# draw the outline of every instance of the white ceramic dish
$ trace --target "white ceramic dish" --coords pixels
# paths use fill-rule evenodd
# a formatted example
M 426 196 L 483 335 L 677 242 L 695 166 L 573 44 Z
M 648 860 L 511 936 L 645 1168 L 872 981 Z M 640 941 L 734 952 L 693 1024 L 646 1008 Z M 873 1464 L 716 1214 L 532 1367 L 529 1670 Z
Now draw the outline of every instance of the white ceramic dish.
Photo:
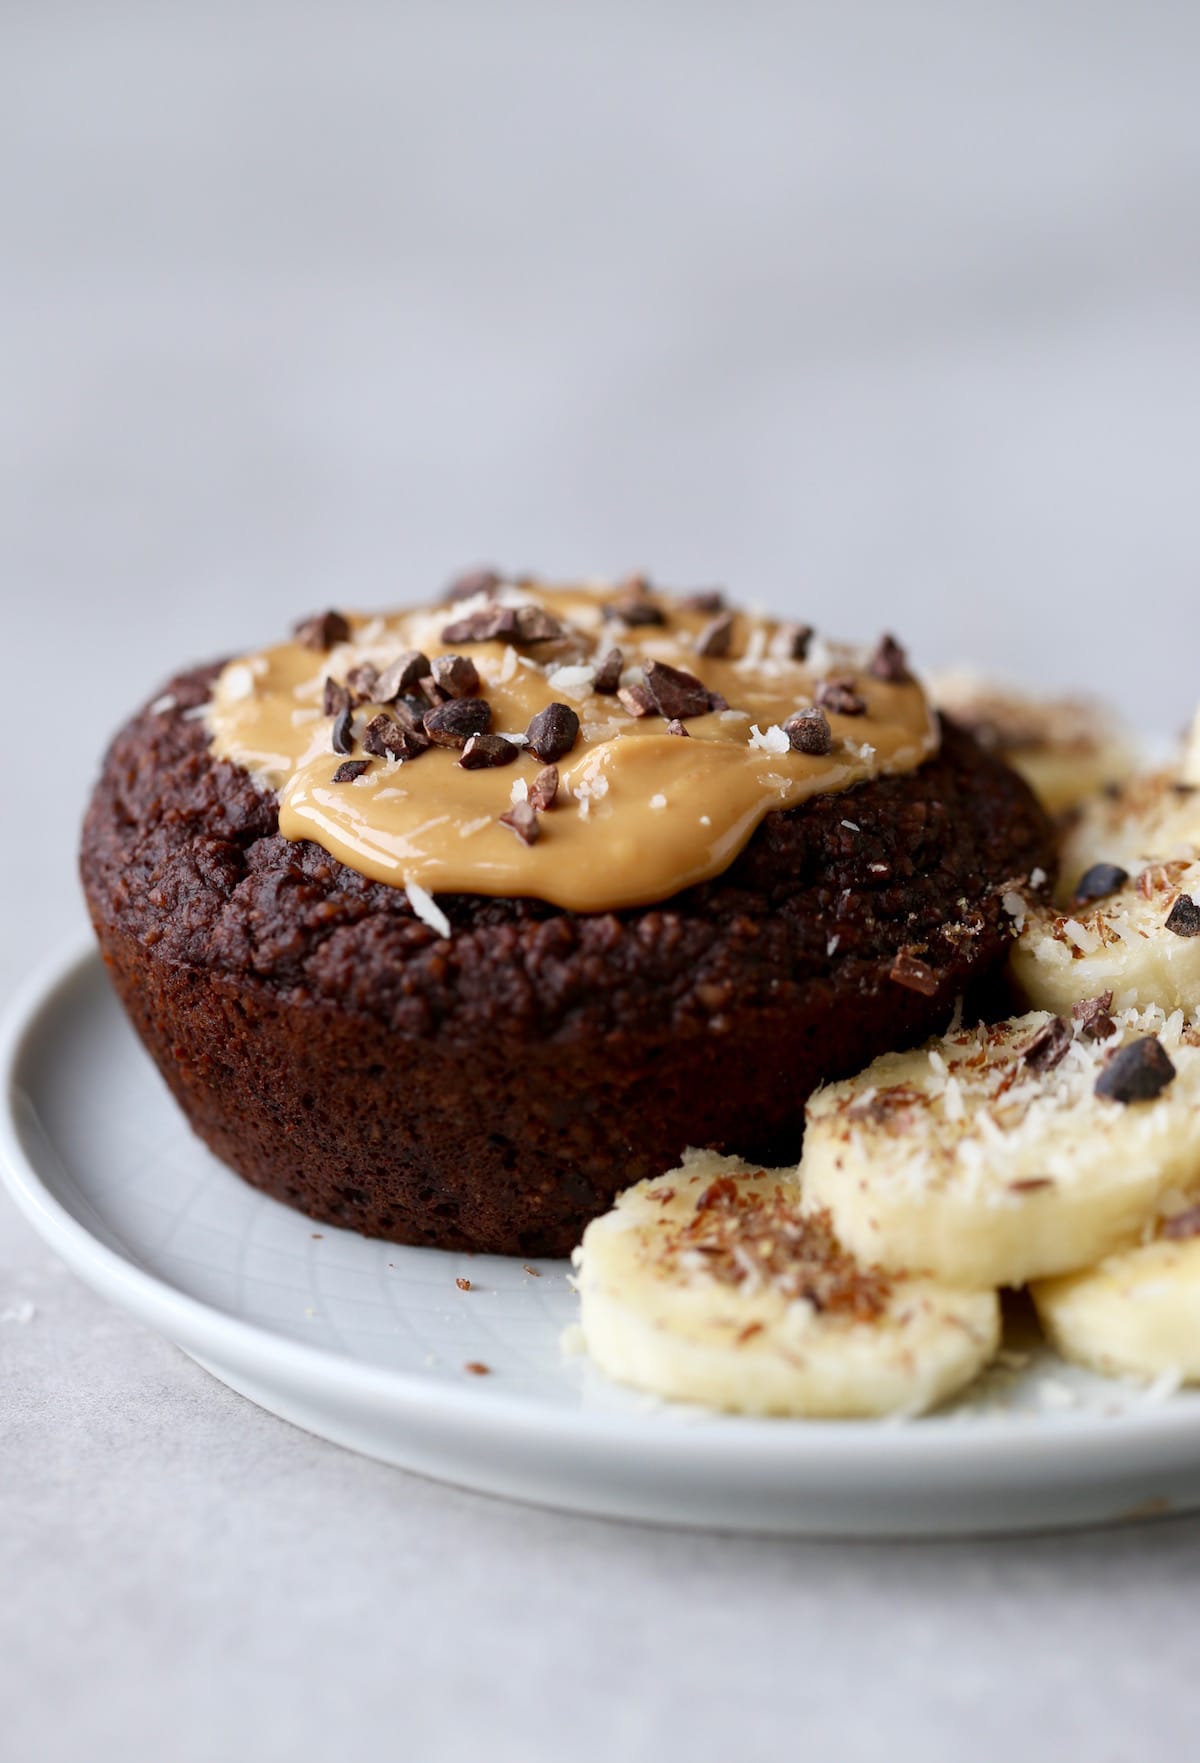
M 195 1142 L 125 1020 L 91 951 L 62 961 L 28 987 L 9 1012 L 0 1049 L 8 1090 L 0 1137 L 5 1179 L 18 1205 L 45 1239 L 90 1285 L 164 1334 L 235 1390 L 302 1428 L 402 1467 L 499 1495 L 608 1516 L 751 1531 L 856 1534 L 940 1534 L 1084 1524 L 1200 1506 L 1200 1394 L 1139 1390 L 1073 1373 L 1036 1351 L 1027 1366 L 990 1376 L 968 1404 L 906 1424 L 748 1421 L 652 1404 L 609 1385 L 560 1351 L 560 1336 L 575 1314 L 564 1263 L 541 1263 L 534 1273 L 513 1261 L 393 1247 L 317 1224 L 252 1191 Z

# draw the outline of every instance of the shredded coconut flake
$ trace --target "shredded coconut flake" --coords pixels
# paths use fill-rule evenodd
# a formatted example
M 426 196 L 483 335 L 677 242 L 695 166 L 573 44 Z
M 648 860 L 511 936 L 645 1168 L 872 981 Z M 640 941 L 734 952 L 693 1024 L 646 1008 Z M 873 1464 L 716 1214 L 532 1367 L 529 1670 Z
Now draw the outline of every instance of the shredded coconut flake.
M 166 713 L 176 708 L 177 700 L 174 694 L 168 692 L 163 694 L 150 705 L 150 713 L 158 715 Z
M 518 778 L 513 781 L 510 792 L 510 800 L 514 805 L 528 800 L 528 782 L 523 778 Z
M 223 682 L 224 695 L 235 702 L 252 696 L 254 689 L 254 676 L 252 670 L 243 663 L 237 663 L 226 669 Z
M 757 724 L 752 724 L 749 740 L 749 745 L 753 748 L 776 755 L 790 751 L 790 741 L 785 731 L 778 725 L 771 725 L 765 730 L 760 730 Z
M 405 891 L 410 904 L 417 917 L 440 936 L 448 939 L 452 935 L 450 922 L 443 910 L 438 906 L 432 894 L 416 882 L 408 881 L 405 885 Z
M 648 806 L 653 809 L 664 809 L 667 805 L 667 799 L 665 795 L 660 794 L 656 794 L 649 799 Z

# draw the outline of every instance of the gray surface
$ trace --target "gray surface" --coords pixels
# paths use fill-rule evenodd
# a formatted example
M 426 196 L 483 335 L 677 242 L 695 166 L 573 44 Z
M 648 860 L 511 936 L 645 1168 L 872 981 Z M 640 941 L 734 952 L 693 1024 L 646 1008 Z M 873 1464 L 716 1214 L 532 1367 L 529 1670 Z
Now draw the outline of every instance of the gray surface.
M 1190 7 L 560 5 L 86 7 L 15 0 L 0 15 L 0 576 L 6 655 L 0 987 L 80 924 L 71 862 L 77 816 L 104 731 L 175 662 L 267 636 L 314 603 L 407 595 L 477 558 L 562 570 L 650 565 L 671 581 L 722 581 L 856 634 L 894 623 L 929 664 L 965 654 L 1034 679 L 1093 683 L 1160 728 L 1183 720 L 1195 695 L 1200 379 L 1200 23 Z M 837 1758 L 1032 1754 L 1124 1760 L 1187 1738 L 1200 1710 L 1190 1643 L 1200 1523 L 1069 1539 L 919 1548 L 749 1543 L 626 1530 L 493 1505 L 358 1462 L 267 1419 L 74 1285 L 0 1204 L 0 1314 L 32 1300 L 33 1320 L 0 1322 L 0 1758 L 47 1760 L 358 1755 L 625 1758 L 773 1754 L 817 1744 Z

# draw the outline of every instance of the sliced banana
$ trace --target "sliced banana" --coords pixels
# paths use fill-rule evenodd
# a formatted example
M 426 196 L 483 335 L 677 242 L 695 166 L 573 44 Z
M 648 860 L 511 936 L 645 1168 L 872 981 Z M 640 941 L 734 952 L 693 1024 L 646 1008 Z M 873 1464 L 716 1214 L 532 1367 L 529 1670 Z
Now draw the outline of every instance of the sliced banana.
M 809 1100 L 801 1176 L 807 1203 L 828 1208 L 841 1241 L 858 1257 L 890 1267 L 919 1270 L 960 1287 L 1011 1285 L 1088 1266 L 1138 1238 L 1168 1193 L 1200 1190 L 1200 1032 L 1158 1008 L 1122 1011 L 1112 1020 L 1094 1003 L 1081 1021 L 1066 1022 L 1042 1012 L 947 1035 L 914 1052 L 884 1055 L 854 1079 L 826 1087 Z M 1154 1099 L 1120 1100 L 1097 1092 L 1120 1079 L 1117 1088 Z M 1111 1065 L 1109 1057 L 1135 1042 L 1138 1048 Z
M 1060 910 L 1032 904 L 1018 917 L 1019 931 L 1010 951 L 1011 971 L 1027 1001 L 1037 1008 L 1069 1013 L 1074 1003 L 1110 991 L 1118 1008 L 1158 1005 L 1168 1012 L 1179 1008 L 1190 1014 L 1200 1010 L 1200 847 L 1190 845 L 1185 856 L 1152 863 L 1132 874 L 1105 864 L 1084 872 L 1083 893 L 1098 892 L 1117 879 L 1118 885 L 1087 903 Z
M 1173 769 L 1139 773 L 1127 779 L 1120 788 L 1102 792 L 1082 806 L 1065 831 L 1060 854 L 1059 900 L 1065 905 L 1073 899 L 1084 873 L 1100 863 L 1118 866 L 1135 875 L 1151 864 L 1189 856 L 1200 843 L 1200 788 Z
M 886 1274 L 853 1261 L 833 1237 L 827 1215 L 804 1207 L 794 1170 L 757 1171 L 735 1159 L 697 1151 L 686 1153 L 682 1167 L 625 1191 L 611 1211 L 588 1226 L 576 1258 L 582 1329 L 590 1357 L 607 1376 L 658 1396 L 746 1414 L 845 1417 L 924 1412 L 967 1384 L 991 1357 L 999 1341 L 1000 1317 L 996 1293 L 947 1289 L 926 1279 Z
M 1111 1256 L 1094 1269 L 1034 1285 L 1033 1295 L 1041 1323 L 1050 1341 L 1064 1357 L 1106 1375 L 1128 1374 L 1149 1379 L 1174 1375 L 1182 1381 L 1200 1382 L 1200 1233 L 1200 1216 L 1193 1210 L 1165 1223 L 1165 1231 L 1155 1239 Z
M 1089 698 L 1037 699 L 963 669 L 955 668 L 935 677 L 931 683 L 935 702 L 988 748 L 1004 757 L 1023 776 L 1050 813 L 1057 813 L 1075 806 L 1110 784 L 1122 781 L 1132 770 L 1135 760 L 1134 746 L 1113 709 Z

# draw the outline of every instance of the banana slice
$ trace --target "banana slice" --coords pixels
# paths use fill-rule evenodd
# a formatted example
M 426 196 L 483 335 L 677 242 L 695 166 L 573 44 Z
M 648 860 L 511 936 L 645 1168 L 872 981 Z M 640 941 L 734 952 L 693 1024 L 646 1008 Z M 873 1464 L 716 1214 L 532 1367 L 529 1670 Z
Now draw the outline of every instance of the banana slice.
M 1049 812 L 1058 813 L 1084 801 L 1109 784 L 1122 781 L 1131 771 L 1136 760 L 1132 743 L 1113 709 L 1093 699 L 1066 697 L 1046 700 L 1032 697 L 958 667 L 933 678 L 931 685 L 935 702 L 988 748 L 1004 757 L 1024 777 Z
M 1059 900 L 1065 905 L 1073 901 L 1085 872 L 1100 864 L 1111 864 L 1135 875 L 1151 864 L 1189 856 L 1200 843 L 1200 787 L 1176 770 L 1161 770 L 1133 775 L 1119 788 L 1103 792 L 1082 806 L 1065 831 L 1060 854 Z
M 1157 1008 L 1107 1015 L 1097 999 L 1072 1023 L 1038 1011 L 998 1025 L 950 1033 L 914 1052 L 884 1055 L 857 1078 L 819 1090 L 809 1102 L 801 1176 L 807 1203 L 828 1208 L 839 1237 L 856 1256 L 892 1267 L 919 1269 L 959 1287 L 1013 1285 L 1091 1265 L 1115 1249 L 1137 1240 L 1167 1194 L 1200 1190 L 1200 1031 Z
M 860 1265 L 837 1244 L 826 1214 L 803 1207 L 794 1170 L 756 1171 L 737 1160 L 692 1150 L 678 1169 L 625 1191 L 611 1211 L 589 1225 L 576 1255 L 583 1332 L 590 1357 L 608 1376 L 656 1395 L 746 1414 L 857 1417 L 925 1411 L 968 1383 L 993 1355 L 999 1340 L 1000 1312 L 995 1292 L 962 1291 Z
M 1034 1285 L 1033 1296 L 1045 1333 L 1062 1356 L 1106 1375 L 1128 1374 L 1149 1379 L 1175 1375 L 1182 1381 L 1200 1382 L 1200 1209 L 1194 1208 L 1165 1221 L 1159 1237 L 1108 1258 L 1095 1269 Z
M 1099 895 L 1090 902 L 1060 911 L 1043 905 L 1029 905 L 1016 917 L 1020 928 L 1010 951 L 1011 972 L 1029 1004 L 1067 1014 L 1075 1003 L 1110 991 L 1118 1008 L 1158 1005 L 1168 1012 L 1178 1008 L 1190 1013 L 1200 1009 L 1200 846 L 1189 846 L 1184 856 L 1152 863 L 1132 875 L 1108 863 L 1094 865 L 1079 881 L 1081 893 Z

